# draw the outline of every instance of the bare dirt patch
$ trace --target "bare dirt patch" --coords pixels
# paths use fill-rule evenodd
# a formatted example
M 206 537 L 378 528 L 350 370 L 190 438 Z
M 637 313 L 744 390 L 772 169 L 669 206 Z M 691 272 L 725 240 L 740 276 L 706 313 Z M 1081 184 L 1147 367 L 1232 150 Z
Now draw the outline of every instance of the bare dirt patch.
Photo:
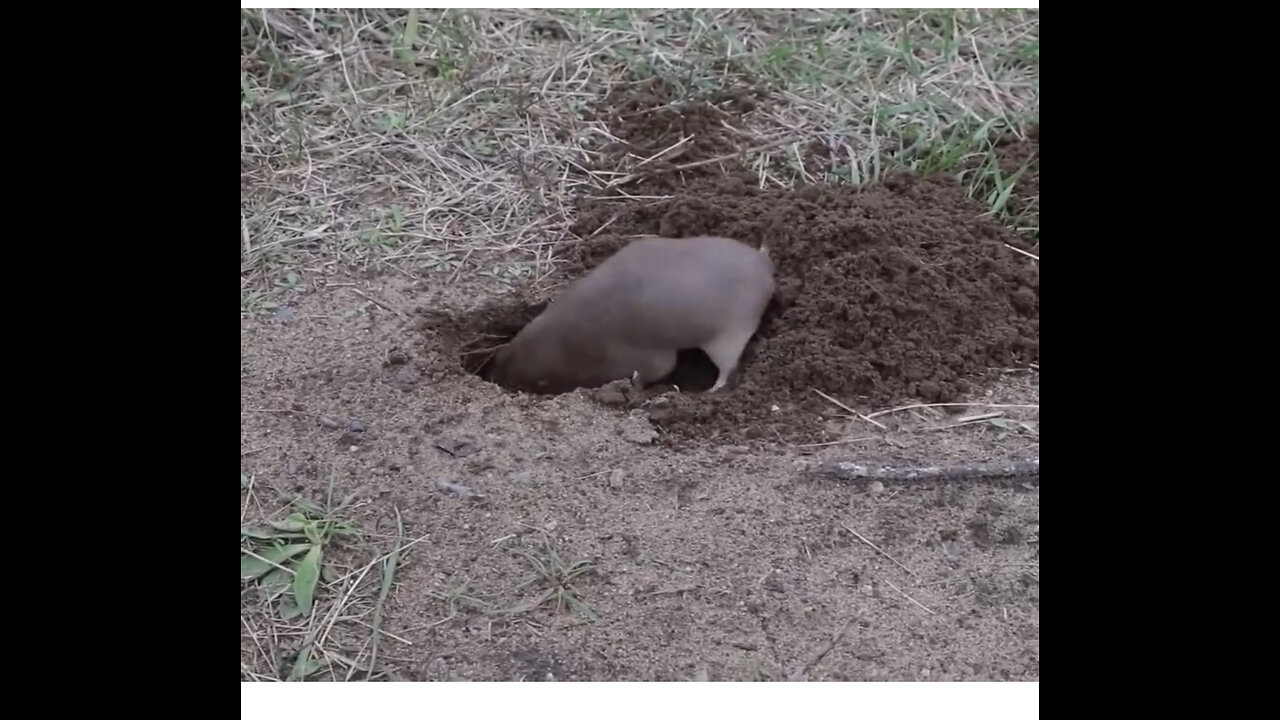
M 442 304 L 467 298 L 382 279 L 336 278 L 316 291 L 300 295 L 280 317 L 245 320 L 242 326 L 242 472 L 257 479 L 246 523 L 272 516 L 279 498 L 359 497 L 347 514 L 365 535 L 363 553 L 333 555 L 340 580 L 323 583 L 317 600 L 318 628 L 341 616 L 334 630 L 320 634 L 319 659 L 339 679 L 366 676 L 377 573 L 359 574 L 363 563 L 407 540 L 393 592 L 386 601 L 377 677 L 408 680 L 783 680 L 801 671 L 808 680 L 1038 680 L 1038 483 L 851 483 L 803 471 L 814 459 L 966 459 L 1001 456 L 1010 444 L 975 426 L 816 449 L 810 458 L 776 446 L 722 445 L 673 448 L 646 441 L 647 418 L 601 405 L 584 392 L 548 397 L 516 396 L 455 368 L 454 358 L 435 348 L 423 356 L 404 343 L 413 334 L 395 314 L 373 305 L 353 314 L 366 294 L 392 306 L 428 297 Z M 308 635 L 307 620 L 272 629 L 280 654 L 268 659 L 253 641 L 242 643 L 242 665 L 284 677 Z M 584 560 L 592 568 L 561 586 L 547 580 L 532 561 L 549 564 L 552 550 L 566 566 Z M 1033 378 L 1021 374 L 1008 378 L 989 402 L 1036 402 Z M 808 662 L 848 622 L 846 635 L 817 663 Z M 895 430 L 911 418 L 906 412 L 878 418 Z M 563 588 L 589 610 L 582 613 L 553 593 Z M 365 429 L 356 439 L 347 431 L 354 419 Z

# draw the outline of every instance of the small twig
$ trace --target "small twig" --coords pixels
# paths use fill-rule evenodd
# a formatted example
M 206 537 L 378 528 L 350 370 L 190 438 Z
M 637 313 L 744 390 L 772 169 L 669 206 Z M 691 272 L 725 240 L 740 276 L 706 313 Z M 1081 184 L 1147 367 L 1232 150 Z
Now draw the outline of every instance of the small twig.
M 362 578 L 372 567 L 386 559 L 394 553 L 398 553 L 402 554 L 410 548 L 432 537 L 431 533 L 428 533 L 386 554 L 372 560 L 359 570 L 352 570 L 344 575 L 335 580 L 332 584 L 340 583 L 353 576 L 358 575 Z
M 851 444 L 857 442 L 878 439 L 872 435 L 868 437 L 850 438 L 818 443 L 800 444 L 795 447 L 808 448 L 847 444 Z
M 846 525 L 841 524 L 841 527 L 878 552 L 918 580 L 920 579 L 918 575 L 903 564 L 891 556 L 886 552 L 864 537 Z
M 995 412 L 963 417 L 959 419 L 954 423 L 946 425 L 932 426 L 924 429 L 929 430 L 938 430 L 955 428 L 1005 416 L 1003 412 Z
M 372 622 L 374 632 L 372 638 L 368 673 L 371 678 L 374 674 L 378 652 L 381 627 L 383 606 L 392 586 L 400 555 L 399 545 L 403 542 L 404 530 L 403 520 L 396 506 L 397 532 L 396 547 L 383 562 L 381 588 L 374 609 Z
M 269 449 L 274 448 L 280 446 L 277 444 L 270 444 L 242 451 L 242 457 Z
M 847 631 L 858 618 L 851 618 L 845 622 L 834 636 L 817 648 L 810 658 L 792 673 L 788 679 L 792 682 L 802 681 L 806 673 L 819 662 L 840 642 Z
M 405 645 L 412 646 L 416 643 L 393 633 L 389 632 L 385 629 L 377 629 L 376 632 L 381 635 L 389 638 Z M 370 629 L 374 630 L 373 626 L 366 622 L 358 618 L 349 618 L 355 623 Z
M 651 597 L 668 594 L 677 594 L 691 591 L 699 589 L 699 585 L 696 584 L 656 590 L 648 593 L 646 597 Z
M 1039 409 L 1039 405 L 1011 404 L 969 403 L 925 403 L 923 404 L 914 404 L 878 411 L 869 414 L 865 417 L 871 418 L 913 409 L 936 407 L 971 407 Z M 1038 368 L 1033 364 L 1032 368 Z
M 639 162 L 636 167 L 640 167 L 669 153 L 683 146 L 695 137 L 695 135 L 691 134 L 669 147 Z
M 1039 459 L 1035 458 L 1030 460 L 1013 460 L 1002 463 L 993 463 L 968 465 L 913 467 L 873 466 L 847 461 L 822 461 L 810 467 L 808 471 L 850 481 L 877 480 L 892 482 L 904 482 L 930 480 L 945 481 L 957 481 L 1018 478 L 1034 480 L 1039 478 Z
M 936 615 L 936 613 L 907 594 L 890 581 L 886 579 L 885 582 L 893 589 L 911 602 L 932 615 Z
M 242 549 L 242 553 L 268 564 L 291 575 L 296 575 L 295 571 L 279 563 L 273 561 L 246 549 Z
M 1040 258 L 1036 255 L 1006 243 L 1005 244 L 1006 247 L 1016 252 L 1038 261 Z
M 408 318 L 408 314 L 402 310 L 388 303 L 378 299 L 364 292 L 357 288 L 352 288 L 352 291 L 369 301 L 382 308 L 397 315 L 403 319 Z
M 739 156 L 759 152 L 792 142 L 800 140 L 800 138 L 790 136 L 775 141 L 729 153 L 719 156 L 691 162 L 676 166 L 670 171 L 681 172 L 691 169 L 732 159 Z M 607 189 L 631 182 L 640 177 L 641 173 L 631 173 L 612 181 L 604 187 Z
M 852 414 L 888 432 L 887 426 L 874 420 L 870 417 L 862 414 L 846 405 L 840 401 L 830 396 L 815 388 L 811 388 L 814 392 L 830 402 Z
M 319 414 L 305 411 L 288 408 L 247 408 L 245 412 L 272 414 L 293 414 L 319 418 Z
M 800 140 L 800 138 L 789 136 L 771 142 L 715 157 L 692 162 L 680 165 L 675 167 L 675 171 L 683 171 L 706 165 L 724 161 L 743 155 L 759 152 Z

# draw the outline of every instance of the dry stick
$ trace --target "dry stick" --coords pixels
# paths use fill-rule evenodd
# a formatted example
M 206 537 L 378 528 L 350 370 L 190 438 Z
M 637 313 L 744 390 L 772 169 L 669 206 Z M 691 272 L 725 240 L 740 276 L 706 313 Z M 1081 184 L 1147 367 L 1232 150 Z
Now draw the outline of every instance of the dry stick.
M 694 585 L 689 585 L 657 590 L 651 592 L 646 596 L 649 597 L 670 594 L 677 594 L 685 592 L 689 592 L 700 589 L 701 585 L 693 584 Z
M 395 510 L 397 522 L 397 532 L 396 549 L 387 557 L 383 564 L 382 581 L 378 598 L 374 608 L 372 645 L 368 673 L 371 678 L 375 671 L 381 627 L 383 606 L 391 588 L 399 558 L 399 545 L 403 542 L 404 528 L 402 518 L 397 506 Z
M 933 430 L 950 429 L 978 423 L 984 421 L 1002 417 L 1004 416 L 1004 412 L 994 412 L 964 417 L 959 419 L 954 423 L 946 425 L 941 425 L 924 428 L 926 430 Z
M 696 136 L 692 134 L 679 141 L 675 144 L 641 161 L 637 165 L 638 168 L 669 153 L 683 146 Z
M 1039 409 L 1039 405 L 1019 404 L 964 403 L 925 403 L 921 404 L 914 404 L 878 411 L 869 414 L 865 417 L 871 418 L 913 409 L 936 407 L 974 407 L 999 408 Z
M 383 629 L 376 629 L 377 633 L 381 635 L 389 638 L 405 645 L 412 646 L 416 644 L 412 641 Z M 355 623 L 373 630 L 373 626 L 366 622 L 357 618 L 351 618 Z
M 292 575 L 296 574 L 295 571 L 282 565 L 246 549 L 242 549 L 242 554 L 247 555 L 270 565 L 277 569 L 281 570 Z
M 808 448 L 847 444 L 869 440 L 878 439 L 872 436 L 868 437 L 849 438 L 825 442 L 801 444 L 795 446 L 799 448 Z
M 407 313 L 400 309 L 376 298 L 369 295 L 357 288 L 352 288 L 352 291 L 369 301 L 390 312 L 394 313 L 403 319 L 408 317 Z
M 936 615 L 936 613 L 913 598 L 899 588 L 890 581 L 886 579 L 885 582 L 893 589 L 905 598 L 927 612 L 932 615 Z
M 801 138 L 789 136 L 778 140 L 715 157 L 683 164 L 674 167 L 671 171 L 676 172 L 681 172 L 691 169 L 732 159 L 742 155 L 759 152 L 792 142 L 798 142 Z M 631 173 L 608 183 L 605 187 L 610 188 L 633 181 L 639 177 L 640 173 Z
M 920 580 L 918 575 L 896 559 L 867 539 L 846 525 L 841 524 L 841 527 L 897 565 L 918 580 Z
M 809 472 L 830 476 L 840 480 L 860 481 L 865 480 L 877 480 L 893 482 L 928 481 L 967 481 L 1022 478 L 1028 480 L 1039 480 L 1039 457 L 1028 460 L 1013 460 L 1000 463 L 983 463 L 968 465 L 912 467 L 872 466 L 846 461 L 823 461 L 808 467 Z
M 806 672 L 823 659 L 841 640 L 849 628 L 858 618 L 851 618 L 844 623 L 837 633 L 814 652 L 807 661 L 793 672 L 787 680 L 793 682 L 802 681 Z
M 846 405 L 840 401 L 830 396 L 815 388 L 811 388 L 814 392 L 830 402 L 852 414 L 888 432 L 887 426 L 872 419 L 868 416 L 862 414 Z
M 1026 251 L 1020 249 L 1014 246 L 1005 243 L 1006 247 L 1016 252 L 1038 261 L 1040 259 L 1038 256 Z

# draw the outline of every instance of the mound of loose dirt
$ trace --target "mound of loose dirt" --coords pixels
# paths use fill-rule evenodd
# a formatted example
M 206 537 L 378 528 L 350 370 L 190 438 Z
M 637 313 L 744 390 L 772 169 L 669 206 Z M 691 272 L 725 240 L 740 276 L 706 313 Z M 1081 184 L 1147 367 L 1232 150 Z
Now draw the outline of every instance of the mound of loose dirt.
M 842 412 L 812 391 L 820 390 L 862 410 L 905 401 L 957 402 L 992 370 L 1038 362 L 1038 266 L 1005 246 L 1022 244 L 1015 234 L 988 217 L 950 178 L 892 175 L 882 186 L 810 185 L 793 190 L 759 188 L 758 175 L 724 156 L 743 146 L 739 118 L 763 100 L 761 92 L 721 92 L 697 102 L 672 103 L 673 93 L 659 81 L 612 92 L 596 113 L 622 142 L 605 149 L 611 157 L 597 168 L 634 177 L 622 186 L 631 196 L 667 196 L 659 200 L 582 198 L 573 232 L 585 240 L 562 251 L 567 277 L 583 275 L 637 233 L 679 237 L 713 233 L 768 246 L 777 268 L 779 291 L 743 361 L 732 392 L 714 395 L 674 394 L 652 418 L 677 438 L 738 438 L 815 439 L 821 432 L 822 416 Z M 539 310 L 525 297 L 483 310 L 483 321 L 471 327 L 476 335 L 508 337 Z M 702 363 L 682 364 L 674 381 L 687 389 L 705 389 L 716 372 L 700 352 Z M 692 135 L 683 145 L 640 167 L 636 164 Z

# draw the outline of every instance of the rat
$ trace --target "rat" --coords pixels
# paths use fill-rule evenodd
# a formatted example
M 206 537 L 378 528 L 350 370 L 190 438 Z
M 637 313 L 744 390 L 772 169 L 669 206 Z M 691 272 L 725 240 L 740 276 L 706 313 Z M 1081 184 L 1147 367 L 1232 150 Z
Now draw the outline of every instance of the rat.
M 571 285 L 495 354 L 490 379 L 507 388 L 542 393 L 562 393 L 578 388 L 594 388 L 628 377 L 638 388 L 662 379 L 675 370 L 678 350 L 698 348 L 705 352 L 718 369 L 718 378 L 709 392 L 716 392 L 727 383 L 775 291 L 774 266 L 764 246 L 758 250 L 735 239 L 718 236 L 675 238 L 644 236 L 629 243 Z

